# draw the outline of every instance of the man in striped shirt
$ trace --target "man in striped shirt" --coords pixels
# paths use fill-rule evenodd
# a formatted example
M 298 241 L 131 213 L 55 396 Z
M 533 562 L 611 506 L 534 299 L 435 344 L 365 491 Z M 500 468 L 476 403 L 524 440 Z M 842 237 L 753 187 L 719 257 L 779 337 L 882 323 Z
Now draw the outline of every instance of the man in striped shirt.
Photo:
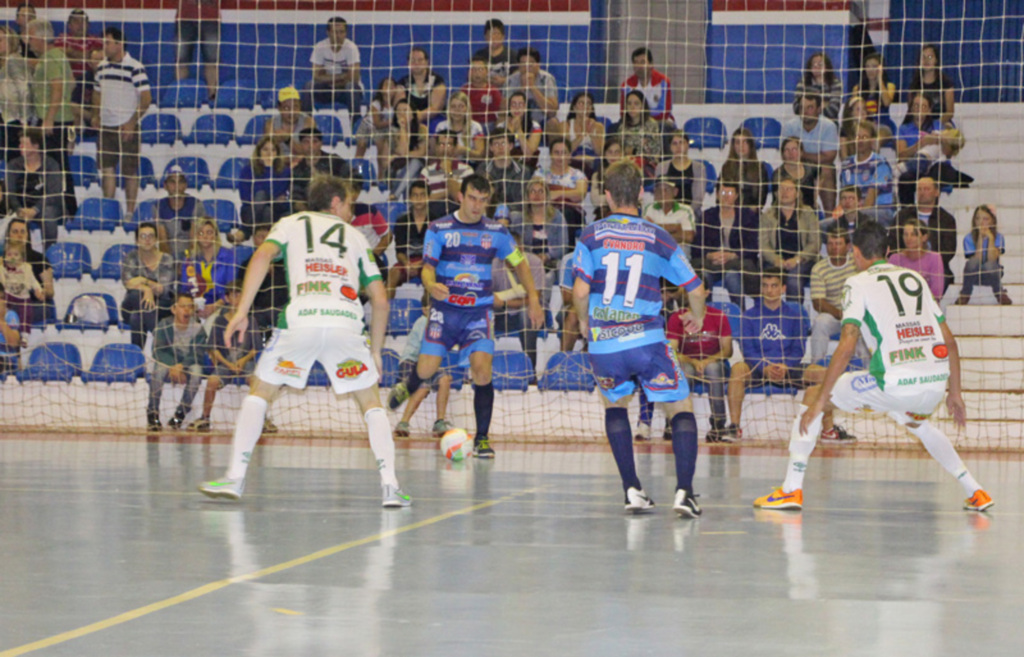
M 151 103 L 150 83 L 143 65 L 126 52 L 122 31 L 115 27 L 107 27 L 104 33 L 104 59 L 96 70 L 96 84 L 93 94 L 93 126 L 99 129 L 99 164 L 102 171 L 102 189 L 105 198 L 114 198 L 116 191 L 115 171 L 118 164 L 125 179 L 126 213 L 130 215 L 135 209 L 139 186 L 138 172 L 140 151 L 139 122 Z
M 850 244 L 850 236 L 844 225 L 837 224 L 830 227 L 827 233 L 827 246 L 828 258 L 821 259 L 813 267 L 810 274 L 811 298 L 812 304 L 817 314 L 812 323 L 810 342 L 810 363 L 815 363 L 826 356 L 831 336 L 839 331 L 842 317 L 841 303 L 842 291 L 847 279 L 857 273 L 856 265 L 848 255 Z

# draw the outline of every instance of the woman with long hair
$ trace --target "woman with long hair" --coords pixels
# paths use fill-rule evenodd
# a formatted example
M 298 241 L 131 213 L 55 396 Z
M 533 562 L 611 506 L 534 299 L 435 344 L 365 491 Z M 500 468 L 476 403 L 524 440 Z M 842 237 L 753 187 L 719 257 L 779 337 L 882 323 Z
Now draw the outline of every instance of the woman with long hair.
M 603 150 L 606 129 L 604 123 L 598 120 L 594 109 L 595 105 L 594 97 L 591 93 L 584 91 L 576 94 L 570 102 L 568 114 L 564 123 L 554 118 L 547 122 L 548 139 L 563 138 L 569 142 L 573 166 L 591 175 L 596 167 Z
M 161 250 L 156 224 L 148 221 L 140 224 L 136 233 L 136 249 L 125 254 L 121 267 L 121 279 L 126 291 L 121 307 L 122 318 L 130 326 L 132 343 L 143 349 L 147 334 L 152 332 L 160 319 L 170 315 L 170 309 L 174 299 L 175 265 L 173 256 Z
M 456 138 L 454 153 L 456 159 L 464 161 L 478 161 L 484 158 L 486 148 L 483 127 L 479 122 L 472 120 L 469 96 L 465 92 L 459 91 L 451 95 L 449 100 L 446 116 L 432 128 L 431 134 L 436 134 L 446 130 L 452 132 Z
M 842 121 L 839 126 L 840 148 L 839 157 L 840 161 L 850 157 L 855 154 L 858 131 L 860 123 L 868 119 L 865 101 L 859 96 L 854 95 L 850 97 L 844 105 Z
M 926 44 L 921 47 L 918 63 L 907 91 L 908 104 L 912 102 L 915 97 L 922 94 L 928 98 L 933 113 L 943 127 L 952 127 L 955 107 L 955 82 L 940 70 L 941 63 L 937 46 L 930 44 Z
M 585 226 L 582 204 L 587 192 L 587 177 L 582 171 L 571 166 L 568 141 L 555 138 L 549 146 L 551 165 L 546 169 L 542 167 L 535 172 L 535 177 L 543 179 L 549 186 L 551 194 L 551 201 L 562 213 L 565 218 L 570 243 L 574 244 L 579 232 Z
M 1005 237 L 999 232 L 996 212 L 992 206 L 984 204 L 977 207 L 973 215 L 971 230 L 963 239 L 965 261 L 963 273 L 963 284 L 956 305 L 963 305 L 969 303 L 975 285 L 983 285 L 991 287 L 1000 305 L 1011 305 L 1012 301 L 1001 284 L 1003 269 L 999 259 L 1005 252 Z
M 648 176 L 653 175 L 656 164 L 661 160 L 663 149 L 663 138 L 661 125 L 650 116 L 649 106 L 643 93 L 637 89 L 628 93 L 625 100 L 625 107 L 621 120 L 613 127 L 613 131 L 621 141 L 625 157 L 633 159 Z
M 427 151 L 427 138 L 408 99 L 400 99 L 395 103 L 389 149 L 391 158 L 387 167 L 387 178 L 391 181 L 389 186 L 392 200 L 401 200 L 406 198 L 409 186 L 423 168 Z
M 765 205 L 771 186 L 771 182 L 767 164 L 758 159 L 756 146 L 752 133 L 746 128 L 740 127 L 732 134 L 728 156 L 722 168 L 721 178 L 735 181 L 739 186 L 739 205 L 760 211 Z
M 882 55 L 876 51 L 872 51 L 863 59 L 861 73 L 859 81 L 853 88 L 852 95 L 859 96 L 864 99 L 867 118 L 878 125 L 880 137 L 884 141 L 889 140 L 896 131 L 896 127 L 890 116 L 891 105 L 896 98 L 897 93 L 895 84 L 889 81 L 887 73 L 884 67 Z
M 902 225 L 903 241 L 904 248 L 899 252 L 890 254 L 888 261 L 892 264 L 909 269 L 920 273 L 928 285 L 930 292 L 937 301 L 942 298 L 944 289 L 944 268 L 942 260 L 939 254 L 929 250 L 928 241 L 928 227 L 915 217 L 904 221 Z
M 199 223 L 195 232 L 193 243 L 181 268 L 180 289 L 195 298 L 197 315 L 204 319 L 219 311 L 225 303 L 224 297 L 226 286 L 236 278 L 236 264 L 231 249 L 221 245 L 220 234 L 215 220 L 211 218 L 203 218 Z
M 773 186 L 776 190 L 783 180 L 791 180 L 795 182 L 799 191 L 802 204 L 812 208 L 816 207 L 816 196 L 820 173 L 820 167 L 802 162 L 803 148 L 799 137 L 788 137 L 781 142 L 780 149 L 783 163 L 773 172 Z
M 941 183 L 963 188 L 973 182 L 973 178 L 958 171 L 941 156 L 954 156 L 963 145 L 959 131 L 954 129 L 944 129 L 942 122 L 935 116 L 929 95 L 920 93 L 912 98 L 907 116 L 897 132 L 896 150 L 898 158 L 896 170 L 899 177 L 898 190 L 899 200 L 902 205 L 914 204 L 915 182 L 925 176 L 933 178 Z
M 290 211 L 289 193 L 291 186 L 291 169 L 279 143 L 271 136 L 266 135 L 257 142 L 250 160 L 240 171 L 239 190 L 241 201 L 241 217 L 242 229 L 246 237 L 250 236 L 257 225 L 270 225 Z
M 689 157 L 690 141 L 688 135 L 682 130 L 677 130 L 671 135 L 670 147 L 671 159 L 659 163 L 655 170 L 655 178 L 670 178 L 675 181 L 676 191 L 676 199 L 689 205 L 694 211 L 699 221 L 706 189 L 707 179 L 706 168 L 704 162 L 700 160 L 694 160 Z
M 371 142 L 376 145 L 378 156 L 378 169 L 382 174 L 386 171 L 390 158 L 390 135 L 393 128 L 394 107 L 398 100 L 406 98 L 405 90 L 392 77 L 385 77 L 380 83 L 370 102 L 366 116 L 361 120 L 355 133 L 356 145 L 355 158 L 363 158 Z
M 793 108 L 794 113 L 799 115 L 801 111 L 801 100 L 804 95 L 810 93 L 820 94 L 823 99 L 822 116 L 833 121 L 838 120 L 843 94 L 842 80 L 836 74 L 830 57 L 823 51 L 813 53 L 808 59 L 800 79 L 796 87 Z
M 511 153 L 522 160 L 528 167 L 535 168 L 537 163 L 537 155 L 543 134 L 541 126 L 530 117 L 526 95 L 518 91 L 511 94 L 507 101 L 507 108 L 504 116 L 500 118 L 496 128 L 502 128 L 509 134 L 512 145 Z
M 538 178 L 534 178 L 528 183 L 526 200 L 524 204 L 524 210 L 521 216 L 513 218 L 510 228 L 511 232 L 520 235 L 524 251 L 536 254 L 551 277 L 546 287 L 550 288 L 554 281 L 554 270 L 569 248 L 566 224 L 564 216 L 551 202 L 551 192 L 546 182 Z

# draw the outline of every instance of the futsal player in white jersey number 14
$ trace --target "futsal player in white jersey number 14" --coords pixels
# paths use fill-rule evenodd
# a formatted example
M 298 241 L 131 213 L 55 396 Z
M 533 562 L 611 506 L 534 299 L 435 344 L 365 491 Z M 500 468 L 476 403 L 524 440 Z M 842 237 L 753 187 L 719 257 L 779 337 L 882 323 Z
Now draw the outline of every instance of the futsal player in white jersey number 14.
M 821 385 L 810 388 L 805 395 L 803 411 L 793 423 L 787 476 L 782 487 L 754 501 L 754 507 L 782 510 L 801 510 L 804 473 L 822 424 L 823 412 L 834 407 L 850 412 L 861 411 L 884 412 L 917 437 L 935 460 L 955 477 L 969 496 L 964 505 L 965 510 L 986 511 L 994 502 L 968 471 L 946 435 L 927 421 L 943 400 L 958 426 L 966 426 L 966 409 L 961 394 L 960 366 L 957 342 L 923 278 L 918 273 L 885 262 L 888 238 L 886 230 L 874 221 L 858 226 L 853 238 L 853 257 L 859 273 L 848 279 L 843 294 L 843 316 L 840 340 Z M 868 371 L 845 372 L 862 333 L 872 354 Z
M 309 187 L 309 211 L 284 217 L 273 226 L 265 242 L 256 251 L 245 274 L 241 300 L 225 331 L 225 340 L 232 341 L 247 329 L 251 305 L 273 259 L 283 258 L 287 274 L 289 301 L 279 316 L 278 326 L 256 365 L 255 381 L 241 406 L 232 443 L 231 460 L 224 478 L 202 484 L 198 489 L 209 497 L 240 499 L 251 454 L 259 438 L 269 403 L 282 385 L 304 389 L 313 364 L 321 362 L 336 394 L 352 393 L 363 412 L 382 482 L 383 507 L 408 507 L 412 501 L 399 487 L 394 468 L 394 446 L 390 424 L 380 401 L 377 383 L 382 369 L 381 352 L 384 343 L 388 313 L 386 289 L 368 243 L 361 233 L 347 224 L 352 218 L 352 201 L 347 183 L 337 177 L 317 177 Z M 358 296 L 361 288 L 368 292 L 372 309 L 369 344 L 364 333 L 363 308 Z

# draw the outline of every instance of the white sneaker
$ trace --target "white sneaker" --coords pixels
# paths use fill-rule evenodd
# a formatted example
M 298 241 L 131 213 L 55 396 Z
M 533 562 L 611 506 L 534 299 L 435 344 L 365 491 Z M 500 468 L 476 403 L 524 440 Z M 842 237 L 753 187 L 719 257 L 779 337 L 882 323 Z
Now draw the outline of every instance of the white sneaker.
M 639 490 L 631 486 L 626 493 L 626 499 L 625 510 L 635 513 L 652 508 L 655 504 L 642 489 Z
M 702 512 L 692 492 L 684 489 L 678 489 L 675 495 L 673 508 L 680 517 L 685 518 L 696 518 L 700 516 Z
M 382 506 L 385 508 L 401 508 L 411 506 L 412 502 L 411 497 L 403 492 L 399 487 L 390 486 L 391 485 L 382 485 Z
M 649 441 L 651 433 L 651 428 L 649 424 L 642 423 L 638 423 L 638 424 L 634 433 L 634 439 L 638 441 Z
M 213 499 L 221 498 L 239 501 L 244 490 L 245 479 L 229 479 L 225 478 L 204 483 L 199 486 L 198 490 L 205 495 Z

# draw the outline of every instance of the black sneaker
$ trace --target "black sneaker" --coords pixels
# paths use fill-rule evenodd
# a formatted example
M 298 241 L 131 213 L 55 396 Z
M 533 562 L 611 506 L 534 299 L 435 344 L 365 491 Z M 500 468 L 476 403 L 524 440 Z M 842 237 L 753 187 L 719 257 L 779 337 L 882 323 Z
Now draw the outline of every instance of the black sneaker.
M 848 432 L 840 425 L 834 425 L 832 429 L 827 431 L 823 431 L 821 435 L 822 442 L 853 442 L 857 441 L 857 438 Z
M 486 436 L 476 436 L 474 440 L 474 457 L 482 459 L 491 459 L 495 458 L 495 452 L 489 443 L 489 438 Z
M 184 410 L 179 407 L 172 418 L 168 423 L 169 428 L 177 430 L 181 428 L 183 424 L 186 414 Z
M 733 443 L 740 437 L 741 433 L 739 429 L 734 425 L 725 426 L 723 422 L 712 421 L 712 426 L 706 436 L 706 442 L 713 443 L 721 442 L 726 443 Z
M 697 497 L 693 492 L 683 489 L 678 489 L 675 494 L 673 508 L 681 518 L 697 518 L 703 513 L 695 498 Z
M 155 432 L 162 430 L 162 425 L 159 419 L 158 413 L 154 412 L 147 412 L 147 430 Z

